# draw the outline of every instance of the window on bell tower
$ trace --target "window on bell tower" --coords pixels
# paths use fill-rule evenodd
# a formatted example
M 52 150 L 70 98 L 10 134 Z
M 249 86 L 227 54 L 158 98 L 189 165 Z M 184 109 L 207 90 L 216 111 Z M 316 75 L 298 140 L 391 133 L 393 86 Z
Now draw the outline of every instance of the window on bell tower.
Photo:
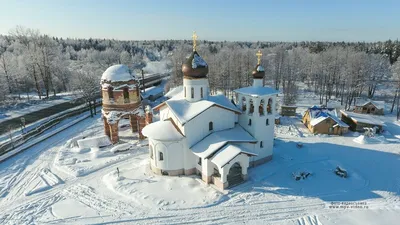
M 242 99 L 242 111 L 245 112 L 247 108 L 246 102 L 246 98 L 244 96 Z
M 253 114 L 254 110 L 254 106 L 253 101 L 251 98 L 249 102 L 250 104 L 249 114 Z
M 260 102 L 259 109 L 259 115 L 262 116 L 264 115 L 264 106 L 265 104 L 263 98 Z
M 192 86 L 191 91 L 191 97 L 193 100 L 194 96 L 194 88 Z
M 202 86 L 200 90 L 201 96 L 202 99 L 203 97 L 203 88 Z
M 267 109 L 268 114 L 272 114 L 272 98 L 269 98 L 268 102 Z

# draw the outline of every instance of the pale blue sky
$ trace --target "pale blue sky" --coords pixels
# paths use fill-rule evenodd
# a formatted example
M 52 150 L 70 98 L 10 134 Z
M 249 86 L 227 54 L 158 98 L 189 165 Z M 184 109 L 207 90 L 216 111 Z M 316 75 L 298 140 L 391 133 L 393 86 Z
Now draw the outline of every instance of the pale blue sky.
M 0 34 L 7 34 L 9 30 L 17 25 L 38 29 L 43 33 L 58 37 L 101 38 L 113 38 L 123 40 L 131 40 L 190 39 L 193 30 L 197 31 L 199 39 L 238 41 L 299 41 L 303 40 L 340 41 L 373 41 L 400 38 L 400 0 L 395 1 L 323 0 L 277 0 L 273 1 L 263 0 L 166 0 L 111 0 L 107 1 L 103 0 L 0 0 L 1 9 L 0 16 Z

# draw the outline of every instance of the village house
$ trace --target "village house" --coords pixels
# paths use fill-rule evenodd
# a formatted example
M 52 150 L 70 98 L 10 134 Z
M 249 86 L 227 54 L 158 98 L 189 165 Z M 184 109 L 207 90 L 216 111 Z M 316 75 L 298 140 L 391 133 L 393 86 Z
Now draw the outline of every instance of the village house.
M 385 115 L 384 114 L 384 108 L 385 102 L 383 101 L 379 101 L 365 100 L 367 101 L 362 100 L 358 100 L 354 108 L 354 112 L 364 114 Z
M 201 57 L 196 50 L 196 36 L 194 35 L 194 44 L 192 53 L 186 62 L 182 65 L 183 79 L 183 87 L 181 92 L 177 93 L 168 100 L 153 108 L 160 111 L 160 121 L 147 125 L 143 130 L 143 134 L 149 138 L 149 154 L 151 170 L 155 173 L 164 175 L 199 174 L 205 183 L 212 183 L 222 189 L 244 181 L 248 178 L 248 168 L 272 160 L 273 149 L 275 111 L 273 106 L 276 102 L 277 90 L 263 86 L 263 80 L 265 73 L 264 68 L 260 65 L 261 57 L 261 52 L 257 53 L 258 63 L 253 72 L 253 86 L 241 88 L 234 91 L 236 95 L 236 101 L 234 105 L 225 95 L 211 95 L 207 76 L 208 72 L 208 65 Z
M 351 112 L 341 110 L 341 120 L 346 123 L 350 126 L 350 130 L 359 132 L 363 132 L 366 130 L 363 128 L 372 128 L 376 127 L 378 133 L 382 131 L 384 123 L 378 119 L 377 119 L 370 115 L 367 115 Z
M 313 106 L 314 107 L 308 108 L 304 115 L 302 120 L 306 127 L 314 134 L 325 134 L 342 135 L 348 132 L 349 125 L 340 120 L 337 116 L 337 111 L 333 108 L 324 108 Z

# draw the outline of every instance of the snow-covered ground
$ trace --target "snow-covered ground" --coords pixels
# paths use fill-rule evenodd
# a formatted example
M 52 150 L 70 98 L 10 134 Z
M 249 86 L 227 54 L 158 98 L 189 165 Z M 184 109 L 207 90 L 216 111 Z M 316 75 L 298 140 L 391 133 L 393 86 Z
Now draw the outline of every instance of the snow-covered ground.
M 361 134 L 350 132 L 344 136 L 312 135 L 300 121 L 300 116 L 281 118 L 282 124 L 277 126 L 273 158 L 271 162 L 250 169 L 248 181 L 227 191 L 220 192 L 211 185 L 206 185 L 196 176 L 183 177 L 155 176 L 149 169 L 147 140 L 139 141 L 136 134 L 132 134 L 127 121 L 120 121 L 120 133 L 122 144 L 114 146 L 79 148 L 78 141 L 103 135 L 103 125 L 99 115 L 93 119 L 89 118 L 42 142 L 0 164 L 0 224 L 192 224 L 298 224 L 302 225 L 361 224 L 398 224 L 400 216 L 400 126 L 391 115 L 380 118 L 386 123 L 384 134 L 375 138 L 386 141 L 372 141 L 354 142 Z M 334 171 L 338 165 L 349 173 L 347 178 L 338 177 Z M 311 173 L 306 177 L 297 181 L 293 176 L 302 173 Z M 305 106 L 297 111 L 303 111 Z

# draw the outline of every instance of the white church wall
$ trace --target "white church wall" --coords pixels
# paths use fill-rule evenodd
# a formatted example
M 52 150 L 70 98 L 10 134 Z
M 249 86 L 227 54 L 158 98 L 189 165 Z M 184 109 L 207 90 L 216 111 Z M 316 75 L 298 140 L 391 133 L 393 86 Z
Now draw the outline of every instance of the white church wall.
M 185 169 L 184 162 L 185 162 L 184 153 L 185 153 L 183 140 L 179 141 L 166 142 L 164 141 L 151 140 L 150 144 L 153 146 L 154 151 L 153 155 L 153 159 L 151 159 L 151 164 L 155 167 L 162 170 L 174 170 Z M 162 153 L 163 159 L 160 159 L 160 153 Z
M 222 130 L 233 128 L 235 124 L 235 113 L 231 111 L 221 108 L 222 107 L 213 106 L 208 109 L 191 120 L 185 124 L 185 135 L 187 139 L 188 146 L 192 146 L 199 141 L 211 133 Z M 209 122 L 213 122 L 213 130 L 209 132 Z
M 186 170 L 189 169 L 196 168 L 197 162 L 197 157 L 189 148 L 187 144 L 187 141 L 186 138 L 183 144 L 184 146 L 184 167 Z

